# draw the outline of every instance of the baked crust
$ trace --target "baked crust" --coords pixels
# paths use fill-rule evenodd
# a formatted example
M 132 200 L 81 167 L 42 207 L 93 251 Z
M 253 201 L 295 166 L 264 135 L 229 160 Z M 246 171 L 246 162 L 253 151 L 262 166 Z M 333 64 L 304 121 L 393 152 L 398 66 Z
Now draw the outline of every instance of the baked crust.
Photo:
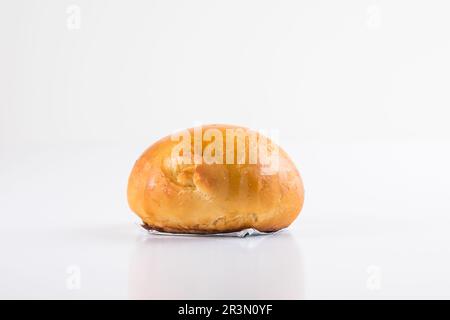
M 256 163 L 250 164 L 248 160 L 250 144 L 245 143 L 246 163 L 240 164 L 182 164 L 174 162 L 172 152 L 177 142 L 169 136 L 160 140 L 147 149 L 136 162 L 129 178 L 128 187 L 128 200 L 130 208 L 142 219 L 145 227 L 164 232 L 205 234 L 233 232 L 248 228 L 253 228 L 262 232 L 270 232 L 279 230 L 291 224 L 301 211 L 304 199 L 304 190 L 301 178 L 295 166 L 284 151 L 274 144 L 270 144 L 270 152 L 279 154 L 277 170 L 267 173 L 267 165 Z M 227 125 L 208 125 L 202 127 L 203 132 L 209 129 L 217 129 L 225 136 L 227 129 L 239 128 L 249 135 L 262 136 L 248 129 Z M 194 129 L 189 129 L 190 134 L 194 134 Z M 207 144 L 203 143 L 203 151 Z
M 178 229 L 167 227 L 163 227 L 148 225 L 149 224 L 143 222 L 142 227 L 147 230 L 151 230 L 160 232 L 164 233 L 181 234 L 199 234 L 199 235 L 223 233 L 230 233 L 242 231 L 244 229 L 227 229 L 219 230 L 215 231 L 211 229 L 182 229 L 176 228 Z M 268 232 L 275 232 L 279 230 L 269 230 L 261 231 L 263 230 L 258 230 L 258 231 L 270 233 Z

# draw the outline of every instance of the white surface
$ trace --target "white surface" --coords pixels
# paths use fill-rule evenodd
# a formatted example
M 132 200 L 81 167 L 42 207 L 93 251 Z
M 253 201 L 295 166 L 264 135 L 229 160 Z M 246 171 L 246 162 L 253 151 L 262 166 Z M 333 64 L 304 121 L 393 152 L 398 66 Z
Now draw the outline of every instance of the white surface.
M 287 144 L 303 175 L 307 192 L 304 210 L 291 228 L 278 235 L 239 239 L 162 237 L 148 235 L 138 227 L 138 221 L 127 207 L 125 191 L 128 174 L 139 148 L 127 146 L 72 146 L 9 151 L 2 160 L 0 185 L 2 221 L 0 228 L 1 265 L 0 270 L 0 296 L 6 298 L 301 298 L 449 298 L 450 274 L 449 224 L 450 172 L 442 169 L 450 162 L 449 143 L 396 144 L 378 143 L 329 145 L 323 144 Z M 80 288 L 72 290 L 66 284 L 72 280 L 72 265 L 80 269 Z
M 445 298 L 450 298 L 450 200 L 450 93 L 450 36 L 450 1 L 367 0 L 325 1 L 195 0 L 191 1 L 47 0 L 2 0 L 0 6 L 0 298 Z M 200 123 L 231 123 L 280 132 L 280 143 L 298 164 L 307 190 L 303 213 L 287 232 L 272 237 L 241 239 L 199 239 L 148 237 L 139 232 L 138 221 L 126 204 L 126 184 L 133 162 L 150 143 L 176 130 Z

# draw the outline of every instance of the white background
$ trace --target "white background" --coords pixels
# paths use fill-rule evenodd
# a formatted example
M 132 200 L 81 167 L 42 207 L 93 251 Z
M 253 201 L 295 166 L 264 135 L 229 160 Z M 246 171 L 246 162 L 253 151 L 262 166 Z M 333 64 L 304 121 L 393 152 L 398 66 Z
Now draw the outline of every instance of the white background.
M 247 1 L 100 1 L 0 0 L 0 298 L 405 298 L 450 298 L 450 169 L 450 25 L 448 1 Z M 127 207 L 126 186 L 131 166 L 147 146 L 173 131 L 201 123 L 227 123 L 280 132 L 279 144 L 291 155 L 303 176 L 306 190 L 305 209 L 289 229 L 278 235 L 245 239 L 156 237 L 140 232 L 139 221 Z

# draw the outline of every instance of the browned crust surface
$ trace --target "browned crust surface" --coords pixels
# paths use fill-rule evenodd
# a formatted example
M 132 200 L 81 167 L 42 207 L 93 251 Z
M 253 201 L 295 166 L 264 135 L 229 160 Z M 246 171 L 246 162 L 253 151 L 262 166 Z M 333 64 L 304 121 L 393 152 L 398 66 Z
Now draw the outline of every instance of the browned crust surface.
M 243 230 L 247 228 L 241 229 L 224 229 L 220 230 L 204 229 L 182 229 L 162 227 L 153 226 L 146 224 L 148 223 L 143 222 L 141 226 L 146 230 L 152 231 L 156 231 L 164 233 L 183 234 L 196 234 L 200 235 L 224 233 L 229 233 L 238 232 Z M 269 230 L 258 230 L 256 231 L 269 233 L 271 232 L 275 232 L 279 230 L 276 230 L 271 229 Z
M 275 146 L 279 151 L 279 171 L 270 175 L 264 174 L 262 165 L 258 164 L 207 164 L 173 165 L 170 158 L 175 143 L 167 136 L 147 149 L 137 161 L 130 175 L 128 186 L 128 200 L 130 207 L 142 220 L 151 229 L 163 232 L 176 233 L 208 234 L 234 232 L 249 228 L 264 232 L 273 232 L 289 226 L 295 219 L 302 209 L 304 198 L 303 184 L 299 173 L 287 154 L 279 147 Z M 236 128 L 226 125 L 203 126 L 204 129 L 214 128 L 224 132 L 228 128 Z

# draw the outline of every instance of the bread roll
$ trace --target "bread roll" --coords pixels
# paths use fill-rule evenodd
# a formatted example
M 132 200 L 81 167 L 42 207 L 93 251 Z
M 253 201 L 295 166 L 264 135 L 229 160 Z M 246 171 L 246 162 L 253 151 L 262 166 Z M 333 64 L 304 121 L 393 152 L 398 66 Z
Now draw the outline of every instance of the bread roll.
M 304 190 L 301 178 L 295 166 L 286 153 L 267 138 L 249 129 L 227 125 L 207 125 L 202 127 L 189 129 L 183 132 L 164 138 L 149 147 L 136 162 L 129 178 L 128 187 L 128 200 L 130 208 L 143 220 L 144 227 L 164 232 L 177 233 L 221 233 L 237 231 L 248 228 L 253 228 L 262 232 L 273 232 L 289 226 L 301 211 L 304 199 Z

